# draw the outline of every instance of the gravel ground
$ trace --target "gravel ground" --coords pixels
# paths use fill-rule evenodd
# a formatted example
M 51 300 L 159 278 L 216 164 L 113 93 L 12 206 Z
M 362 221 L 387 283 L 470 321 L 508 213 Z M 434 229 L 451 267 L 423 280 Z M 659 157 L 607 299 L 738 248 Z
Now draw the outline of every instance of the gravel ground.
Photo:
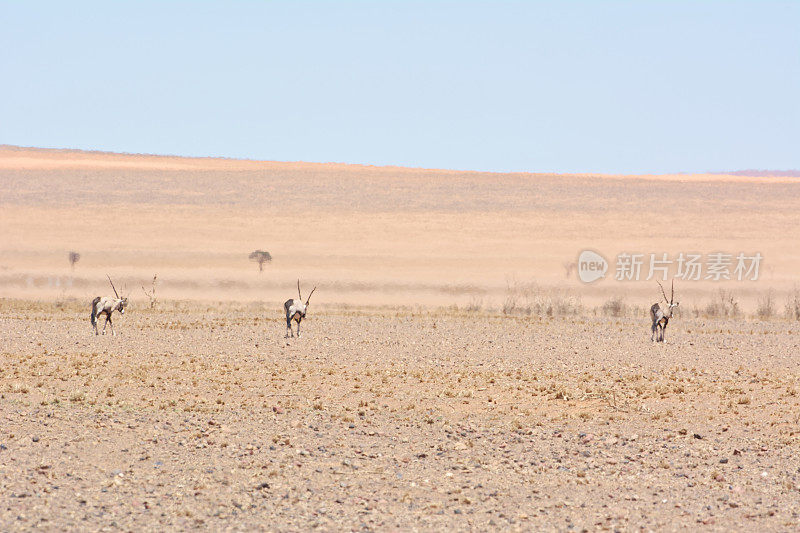
M 0 300 L 0 530 L 309 530 L 635 530 L 796 530 L 800 525 L 798 323 L 673 319 L 664 345 L 650 344 L 648 320 L 586 316 L 505 318 L 487 312 L 413 311 L 403 308 L 311 308 L 301 338 L 284 339 L 280 305 L 164 302 L 155 310 L 135 308 L 115 320 L 118 336 L 94 336 L 89 325 L 89 307 Z

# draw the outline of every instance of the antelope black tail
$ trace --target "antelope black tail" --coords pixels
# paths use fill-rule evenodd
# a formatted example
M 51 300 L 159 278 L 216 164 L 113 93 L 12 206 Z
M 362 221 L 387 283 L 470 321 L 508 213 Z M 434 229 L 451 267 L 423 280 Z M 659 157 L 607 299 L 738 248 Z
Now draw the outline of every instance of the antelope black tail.
M 93 300 L 92 304 L 92 308 L 91 315 L 90 317 L 92 326 L 96 325 L 97 321 L 97 305 L 101 299 L 102 298 L 98 296 Z

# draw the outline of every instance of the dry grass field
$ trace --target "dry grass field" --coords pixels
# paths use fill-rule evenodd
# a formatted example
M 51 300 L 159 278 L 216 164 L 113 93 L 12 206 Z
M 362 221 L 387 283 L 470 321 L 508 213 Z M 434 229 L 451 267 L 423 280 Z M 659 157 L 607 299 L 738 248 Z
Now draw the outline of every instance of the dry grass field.
M 800 387 L 798 293 L 800 183 L 795 178 L 704 175 L 648 176 L 570 176 L 468 173 L 430 170 L 120 155 L 2 147 L 0 159 L 0 529 L 7 530 L 500 530 L 797 530 L 800 526 Z M 589 286 L 565 277 L 563 265 L 587 247 L 611 256 L 619 252 L 761 252 L 766 260 L 759 282 L 688 282 L 676 284 L 682 310 L 669 324 L 666 344 L 652 344 L 646 308 L 659 299 L 655 283 L 602 281 Z M 88 321 L 92 296 L 109 293 L 106 272 L 133 297 L 128 312 L 113 319 L 118 335 L 95 336 Z M 283 300 L 293 297 L 298 276 L 306 292 L 318 285 L 301 338 L 284 339 Z M 269 250 L 274 260 L 261 272 L 246 256 L 257 248 Z M 140 287 L 158 273 L 158 302 L 151 308 Z M 66 260 L 70 249 L 82 253 L 73 271 Z

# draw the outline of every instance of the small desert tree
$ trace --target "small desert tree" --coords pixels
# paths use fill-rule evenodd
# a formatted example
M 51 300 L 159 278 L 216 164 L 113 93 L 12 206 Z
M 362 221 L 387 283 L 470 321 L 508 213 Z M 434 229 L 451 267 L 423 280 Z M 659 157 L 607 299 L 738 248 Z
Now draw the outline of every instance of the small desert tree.
M 68 258 L 72 269 L 74 270 L 75 264 L 79 261 L 81 257 L 79 253 L 74 251 L 70 251 L 68 254 Z
M 271 254 L 269 252 L 260 250 L 256 250 L 249 254 L 249 258 L 250 260 L 258 263 L 259 267 L 259 272 L 263 272 L 264 263 L 271 262 L 272 258 Z

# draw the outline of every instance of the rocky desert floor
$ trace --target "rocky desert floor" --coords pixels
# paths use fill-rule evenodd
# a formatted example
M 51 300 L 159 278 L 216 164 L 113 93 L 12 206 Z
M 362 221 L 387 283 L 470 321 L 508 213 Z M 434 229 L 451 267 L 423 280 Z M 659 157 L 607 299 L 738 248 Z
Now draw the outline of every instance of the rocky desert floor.
M 114 321 L 118 335 L 94 336 L 89 324 L 89 307 L 78 301 L 55 304 L 0 299 L 0 526 L 2 530 L 454 530 L 796 530 L 800 525 L 798 322 L 674 318 L 663 346 L 650 343 L 647 319 L 586 316 L 508 317 L 485 310 L 312 306 L 299 338 L 285 339 L 280 304 L 161 301 L 154 310 L 139 304 Z

